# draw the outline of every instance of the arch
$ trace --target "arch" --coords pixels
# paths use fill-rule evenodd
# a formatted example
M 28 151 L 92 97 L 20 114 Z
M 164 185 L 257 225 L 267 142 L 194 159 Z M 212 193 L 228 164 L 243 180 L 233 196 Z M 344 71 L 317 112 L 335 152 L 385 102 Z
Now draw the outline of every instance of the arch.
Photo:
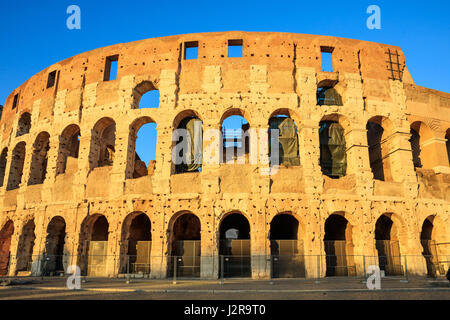
M 273 218 L 270 224 L 270 231 L 269 235 L 270 243 L 270 253 L 272 257 L 272 277 L 277 278 L 305 277 L 305 263 L 303 255 L 303 243 L 300 239 L 300 233 L 299 222 L 291 213 L 280 213 Z
M 174 119 L 172 124 L 174 129 L 178 128 L 180 124 L 181 121 L 186 118 L 197 118 L 203 121 L 201 116 L 200 116 L 199 112 L 196 111 L 191 109 L 186 109 L 188 110 L 184 110 L 177 114 Z
M 136 273 L 141 272 L 146 274 L 150 274 L 151 246 L 152 241 L 151 224 L 149 217 L 143 212 L 133 212 L 126 216 L 122 225 L 121 240 L 121 262 L 120 273 Z
M 24 112 L 20 117 L 18 123 L 17 131 L 16 133 L 16 137 L 18 137 L 29 133 L 31 129 L 31 114 L 27 112 Z
M 13 150 L 12 155 L 9 174 L 7 188 L 7 190 L 11 190 L 19 188 L 22 179 L 24 163 L 25 158 L 26 146 L 25 142 L 19 142 Z
M 46 177 L 47 172 L 48 154 L 50 147 L 49 143 L 50 135 L 46 132 L 42 132 L 37 136 L 33 146 L 33 152 L 31 161 L 30 172 L 28 183 L 28 185 L 34 185 L 43 183 Z
M 116 124 L 114 120 L 108 117 L 104 117 L 95 124 L 93 129 L 91 138 L 90 159 L 89 161 L 91 170 L 97 167 L 112 166 L 114 160 L 115 144 L 115 138 Z
M 251 277 L 251 252 L 250 225 L 248 219 L 240 212 L 234 211 L 224 215 L 219 226 L 219 255 L 222 255 L 223 263 L 223 271 L 221 263 L 219 270 L 226 277 Z
M 385 271 L 386 275 L 403 275 L 403 268 L 401 264 L 399 233 L 397 223 L 394 223 L 393 214 L 391 213 L 383 213 L 377 220 L 375 226 L 375 241 L 380 269 Z
M 336 114 L 332 114 L 323 117 L 319 124 L 320 159 L 320 165 L 323 174 L 331 178 L 339 178 L 345 176 L 347 171 L 347 163 L 346 132 L 348 132 L 349 126 L 348 120 L 343 116 Z
M 201 238 L 201 223 L 199 218 L 194 214 L 188 211 L 183 211 L 174 215 L 169 223 L 170 231 L 169 240 L 168 242 L 170 255 L 174 258 L 169 260 L 169 274 L 173 274 L 174 267 L 173 264 L 176 260 L 177 272 L 177 276 L 181 276 L 200 277 Z
M 203 123 L 193 110 L 185 110 L 176 116 L 174 122 L 174 130 L 172 138 L 173 142 L 172 149 L 172 174 L 177 174 L 191 172 L 201 172 L 203 157 Z
M 74 163 L 73 164 L 73 159 L 78 159 L 80 142 L 80 127 L 75 124 L 71 124 L 64 129 L 59 138 L 59 147 L 57 159 L 56 171 L 56 175 L 62 174 L 66 172 L 67 167 L 69 162 L 69 172 L 73 172 L 77 169 Z
M 441 275 L 445 274 L 445 270 L 439 262 L 439 253 L 437 249 L 437 244 L 435 236 L 435 229 L 434 224 L 436 216 L 434 215 L 430 215 L 424 220 L 421 228 L 420 239 L 421 244 L 423 249 L 422 256 L 423 254 L 426 264 L 428 277 L 436 278 L 438 271 Z
M 367 131 L 367 135 L 369 158 L 370 164 L 374 179 L 384 181 L 392 181 L 391 166 L 390 160 L 391 152 L 388 141 L 393 132 L 393 124 L 388 118 L 381 116 L 376 116 L 369 119 L 366 126 Z
M 289 109 L 277 109 L 272 115 L 269 120 L 269 134 L 268 132 L 269 154 L 271 164 L 278 164 L 288 166 L 296 166 L 300 165 L 299 150 L 298 128 L 294 119 L 290 117 L 291 113 Z M 278 148 L 274 149 L 276 146 L 276 140 L 273 138 L 278 139 Z M 277 136 L 273 136 L 274 132 L 278 132 Z
M 410 129 L 411 136 L 410 141 L 411 145 L 414 168 L 418 168 L 431 169 L 431 163 L 433 154 L 427 154 L 426 152 L 422 152 L 424 148 L 427 148 L 424 144 L 427 140 L 432 139 L 434 135 L 431 129 L 424 123 L 420 121 L 416 121 L 411 124 Z
M 109 224 L 105 216 L 101 214 L 95 214 L 85 218 L 81 225 L 79 239 L 80 243 L 79 244 L 78 259 L 82 275 L 97 276 L 104 276 L 106 271 L 106 265 L 108 245 Z
M 31 271 L 31 266 L 33 259 L 32 252 L 33 254 L 34 243 L 36 238 L 35 233 L 35 226 L 34 219 L 30 219 L 22 228 L 22 231 L 18 241 L 17 254 L 17 259 L 16 272 L 22 272 Z
M 241 164 L 245 163 L 249 163 L 250 147 L 251 145 L 255 145 L 254 140 L 251 144 L 251 138 L 256 138 L 256 135 L 252 135 L 252 131 L 250 128 L 249 116 L 246 111 L 238 108 L 232 108 L 225 111 L 221 118 L 220 123 L 222 135 L 221 148 L 221 154 L 220 158 L 222 163 L 237 163 Z
M 0 186 L 1 188 L 4 184 L 4 180 L 6 171 L 7 159 L 8 148 L 4 148 L 0 156 Z
M 324 105 L 342 106 L 343 104 L 341 95 L 340 95 L 334 87 L 329 84 L 325 83 L 319 83 L 316 94 L 317 98 L 317 105 L 321 106 Z
M 445 137 L 446 141 L 447 158 L 449 163 L 449 167 L 450 165 L 450 128 L 448 129 L 447 129 Z
M 155 159 L 151 159 L 152 155 L 156 155 L 156 149 L 157 135 L 156 122 L 151 118 L 147 116 L 141 117 L 134 120 L 130 127 L 127 161 L 126 179 L 134 179 L 148 175 L 154 172 L 156 163 Z M 151 154 L 149 155 L 146 153 L 140 156 L 139 157 L 138 150 L 141 144 L 145 146 L 145 150 Z M 143 135 L 144 140 L 140 139 L 138 133 L 144 126 L 145 128 Z M 148 167 L 144 160 L 149 158 Z M 145 126 L 149 124 L 154 124 L 151 126 Z M 153 148 L 149 151 L 150 147 Z M 152 129 L 150 131 L 146 129 Z
M 4 225 L 0 231 L 0 276 L 4 276 L 8 274 L 9 268 L 10 251 L 11 239 L 14 232 L 14 224 L 12 220 L 8 220 Z
M 159 91 L 156 87 L 153 82 L 145 80 L 139 83 L 133 90 L 133 102 L 132 109 L 151 108 L 158 108 L 160 101 L 160 96 Z M 156 95 L 147 101 L 146 97 L 149 95 Z M 148 106 L 146 102 L 152 102 Z M 142 100 L 146 100 L 143 105 Z
M 45 245 L 45 255 L 43 267 L 43 275 L 52 275 L 55 273 L 65 274 L 64 273 L 66 269 L 64 265 L 64 252 L 66 233 L 66 224 L 64 218 L 60 216 L 56 216 L 52 218 L 47 227 L 47 233 Z
M 354 275 L 356 272 L 355 266 L 353 262 L 353 257 L 352 226 L 345 217 L 343 212 L 335 212 L 326 219 L 324 227 L 325 231 L 324 238 L 324 246 L 326 257 L 326 276 L 345 276 Z

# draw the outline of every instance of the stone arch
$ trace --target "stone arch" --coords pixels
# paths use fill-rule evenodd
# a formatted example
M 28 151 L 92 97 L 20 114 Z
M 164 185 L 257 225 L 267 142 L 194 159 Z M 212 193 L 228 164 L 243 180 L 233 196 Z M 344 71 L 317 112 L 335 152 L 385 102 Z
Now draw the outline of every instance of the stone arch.
M 148 94 L 158 93 L 158 97 L 159 95 L 159 91 L 155 85 L 152 81 L 145 80 L 145 81 L 140 82 L 133 90 L 132 94 L 133 96 L 133 100 L 132 109 L 149 108 L 158 108 L 159 106 L 159 96 L 158 99 L 158 104 L 153 106 L 145 106 L 141 105 L 141 101 L 143 97 L 144 96 Z
M 273 164 L 281 164 L 287 166 L 296 166 L 300 165 L 299 150 L 298 126 L 293 116 L 298 119 L 298 116 L 291 110 L 286 108 L 284 109 L 279 109 L 273 112 L 268 121 L 269 125 L 268 141 L 270 162 Z M 278 147 L 274 153 L 272 148 L 276 147 L 276 140 L 273 140 L 274 136 L 272 136 L 274 130 L 278 131 Z M 276 154 L 278 151 L 278 157 Z
M 155 170 L 156 160 L 151 160 L 148 165 L 140 158 L 136 150 L 137 141 L 138 137 L 138 133 L 141 128 L 147 124 L 157 124 L 152 118 L 147 116 L 143 116 L 138 118 L 134 120 L 130 126 L 129 135 L 129 139 L 127 156 L 127 160 L 126 179 L 133 179 L 141 177 L 152 174 Z M 155 145 L 155 154 L 156 152 L 156 143 Z M 155 138 L 156 141 L 156 135 Z
M 8 274 L 9 268 L 10 252 L 10 248 L 12 236 L 14 232 L 14 224 L 12 220 L 8 220 L 4 225 L 0 231 L 0 276 L 4 276 Z
M 297 218 L 289 212 L 284 212 L 275 215 L 271 221 L 269 234 L 270 246 L 270 253 L 272 257 L 272 277 L 276 278 L 299 277 L 305 277 L 305 266 L 303 244 L 301 237 L 301 229 L 300 224 Z
M 389 118 L 382 116 L 374 116 L 368 120 L 366 127 L 367 131 L 367 137 L 370 166 L 375 180 L 389 181 L 393 181 L 391 169 L 391 153 L 393 148 L 392 144 L 389 140 L 394 132 L 393 129 L 393 125 Z
M 64 273 L 66 269 L 64 264 L 64 260 L 66 232 L 66 224 L 64 218 L 60 216 L 54 216 L 50 221 L 47 227 L 47 232 L 45 246 L 45 256 L 43 268 L 43 275 L 51 275 L 55 273 L 55 272 Z
M 450 165 L 450 128 L 448 129 L 447 129 L 445 137 L 446 141 L 447 158 L 449 163 L 449 167 Z
M 378 260 L 380 269 L 385 271 L 386 275 L 403 275 L 403 267 L 401 263 L 401 257 L 400 244 L 401 230 L 402 226 L 400 220 L 393 213 L 383 213 L 377 220 L 375 224 L 375 244 L 378 255 Z
M 224 112 L 220 120 L 220 129 L 222 133 L 220 146 L 221 144 L 220 153 L 221 153 L 220 160 L 223 163 L 250 163 L 250 152 L 256 152 L 256 150 L 252 151 L 250 146 L 256 145 L 254 140 L 256 137 L 256 132 L 251 128 L 249 119 L 251 118 L 248 112 L 239 108 L 230 108 Z M 230 118 L 230 117 L 241 116 L 240 125 L 236 123 L 226 125 L 223 123 Z M 253 160 L 255 155 L 251 156 Z
M 320 166 L 323 174 L 331 178 L 339 178 L 345 176 L 347 173 L 347 148 L 346 135 L 350 130 L 350 124 L 347 118 L 338 114 L 331 114 L 323 116 L 319 124 L 320 159 Z
M 31 270 L 33 259 L 32 255 L 36 237 L 35 234 L 35 224 L 34 219 L 30 219 L 22 228 L 22 231 L 18 241 L 17 254 L 17 258 L 16 273 L 21 272 L 31 272 Z
M 425 143 L 434 137 L 433 131 L 423 122 L 419 121 L 416 121 L 411 124 L 410 129 L 411 136 L 410 141 L 411 145 L 414 168 L 432 169 L 432 163 L 434 155 L 434 150 L 431 152 L 426 152 L 426 150 L 429 146 Z
M 7 190 L 11 190 L 19 188 L 22 179 L 24 163 L 25 159 L 26 145 L 23 141 L 17 144 L 13 150 L 11 160 L 9 175 L 8 179 Z
M 4 184 L 4 180 L 6 171 L 7 159 L 8 148 L 5 147 L 2 152 L 0 156 L 0 186 L 1 188 Z
M 176 116 L 173 122 L 173 126 L 174 130 L 172 136 L 172 174 L 177 174 L 191 172 L 201 172 L 203 157 L 203 123 L 197 112 L 193 110 L 184 110 Z
M 89 162 L 91 170 L 98 167 L 109 166 L 113 166 L 115 147 L 115 142 L 116 124 L 113 118 L 105 117 L 96 122 L 92 131 L 90 153 Z
M 56 170 L 56 175 L 65 173 L 69 163 L 69 172 L 74 172 L 77 168 L 76 164 L 75 159 L 78 159 L 80 142 L 80 127 L 75 124 L 71 124 L 65 128 L 59 137 L 59 147 L 57 159 Z
M 150 273 L 151 243 L 152 243 L 151 222 L 148 216 L 144 213 L 140 211 L 136 211 L 127 215 L 124 220 L 122 226 L 120 251 L 121 249 L 121 262 L 120 273 L 133 273 L 142 272 L 148 274 Z
M 321 106 L 323 105 L 342 106 L 343 102 L 342 96 L 338 92 L 335 87 L 337 81 L 327 80 L 323 80 L 318 83 L 317 88 L 316 96 L 317 100 L 317 105 Z
M 18 137 L 29 133 L 31 129 L 31 114 L 28 112 L 24 112 L 20 117 L 18 123 L 17 131 L 16 133 L 16 137 Z
M 223 256 L 223 271 L 222 268 L 222 262 L 218 271 L 226 277 L 251 277 L 251 233 L 249 220 L 247 218 L 244 214 L 238 211 L 232 211 L 224 215 L 221 220 L 219 226 L 219 255 Z
M 100 275 L 105 275 L 105 270 L 106 266 L 108 245 L 109 231 L 109 223 L 105 216 L 101 214 L 96 214 L 85 217 L 81 225 L 79 239 L 78 260 L 82 275 L 89 275 L 93 276 Z
M 28 185 L 34 185 L 43 183 L 46 177 L 47 172 L 48 154 L 50 147 L 50 135 L 46 132 L 41 132 L 37 137 L 33 145 L 33 152 L 31 161 L 30 172 L 28 183 Z
M 324 227 L 324 248 L 326 256 L 326 276 L 347 276 L 356 274 L 356 270 L 353 259 L 353 250 L 352 229 L 353 227 L 345 217 L 345 212 L 334 212 L 325 220 Z
M 168 232 L 169 236 L 168 243 L 168 249 L 169 255 L 173 258 L 168 261 L 169 270 L 168 274 L 173 276 L 174 264 L 175 260 L 177 264 L 177 276 L 187 276 L 200 277 L 201 238 L 201 221 L 196 215 L 189 211 L 183 211 L 177 213 L 170 219 Z

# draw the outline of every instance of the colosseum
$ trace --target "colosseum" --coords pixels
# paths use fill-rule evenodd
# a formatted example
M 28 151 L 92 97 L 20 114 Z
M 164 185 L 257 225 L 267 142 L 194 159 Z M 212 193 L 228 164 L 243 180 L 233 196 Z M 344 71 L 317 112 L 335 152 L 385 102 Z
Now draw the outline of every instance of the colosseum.
M 291 277 L 362 276 L 369 265 L 378 265 L 385 275 L 442 276 L 450 264 L 450 162 L 450 94 L 416 85 L 405 64 L 405 55 L 398 46 L 326 36 L 283 33 L 233 31 L 161 37 L 100 48 L 60 61 L 33 76 L 8 96 L 1 114 L 0 201 L 0 274 L 4 276 L 61 275 L 72 265 L 78 265 L 85 276 L 121 277 L 125 274 L 139 274 L 149 278 L 194 277 L 213 279 L 220 277 Z M 142 126 L 152 123 L 157 126 L 155 160 L 145 163 L 136 152 L 136 139 Z M 141 96 L 159 92 L 159 103 L 150 107 L 140 106 Z M 245 119 L 237 130 L 227 130 L 225 120 L 232 116 Z M 173 161 L 181 140 L 191 146 L 178 154 L 188 160 L 180 164 Z M 278 139 L 278 152 L 272 154 L 271 139 Z M 182 128 L 190 135 L 173 134 Z M 323 59 L 331 59 L 326 67 Z

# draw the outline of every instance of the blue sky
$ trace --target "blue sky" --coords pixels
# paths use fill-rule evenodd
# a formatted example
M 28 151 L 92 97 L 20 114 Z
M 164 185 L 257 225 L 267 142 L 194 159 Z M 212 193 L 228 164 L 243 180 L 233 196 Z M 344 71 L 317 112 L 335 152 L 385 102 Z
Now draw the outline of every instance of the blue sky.
M 450 48 L 449 44 L 450 26 L 450 1 L 326 1 L 237 1 L 233 0 L 223 1 L 99 1 L 89 0 L 55 1 L 0 1 L 0 42 L 2 46 L 0 52 L 0 104 L 4 104 L 7 96 L 30 77 L 54 63 L 82 52 L 109 45 L 148 38 L 188 33 L 237 30 L 248 31 L 272 31 L 327 35 L 378 42 L 400 46 L 406 55 L 406 63 L 416 84 L 450 93 Z M 66 28 L 67 8 L 71 3 L 81 7 L 81 30 L 70 30 Z M 366 21 L 369 16 L 366 12 L 367 7 L 374 4 L 381 8 L 381 30 L 369 30 L 366 26 Z

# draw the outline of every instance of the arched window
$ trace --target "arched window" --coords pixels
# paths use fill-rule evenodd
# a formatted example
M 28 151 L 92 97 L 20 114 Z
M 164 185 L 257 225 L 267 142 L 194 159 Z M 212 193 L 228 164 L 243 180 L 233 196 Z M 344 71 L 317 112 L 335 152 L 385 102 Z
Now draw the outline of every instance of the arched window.
M 21 136 L 30 132 L 31 126 L 31 117 L 30 113 L 26 112 L 24 112 L 21 116 L 19 120 L 18 125 L 16 136 L 17 137 Z
M 288 166 L 300 166 L 298 138 L 298 132 L 296 124 L 294 120 L 288 116 L 284 115 L 277 115 L 269 118 L 269 150 L 270 160 L 272 164 L 278 164 Z M 274 132 L 277 132 L 276 136 L 272 136 Z M 276 138 L 278 139 L 278 147 L 276 144 Z M 275 147 L 275 150 L 272 148 Z
M 57 162 L 56 175 L 65 173 L 68 163 L 71 163 L 73 159 L 77 159 L 78 157 L 80 141 L 80 129 L 78 125 L 73 124 L 66 127 L 59 138 L 59 148 Z
M 184 117 L 179 120 L 176 119 L 174 123 L 176 129 L 173 135 L 174 149 L 172 153 L 172 160 L 175 165 L 175 173 L 196 172 L 200 172 L 202 165 L 203 141 L 202 121 L 192 112 L 187 113 L 183 113 Z
M 392 125 L 388 118 L 377 116 L 372 118 L 368 121 L 366 126 L 370 166 L 373 174 L 374 179 L 384 181 L 392 181 L 391 166 L 390 162 L 391 152 L 389 148 L 390 143 L 388 141 L 392 133 Z
M 2 187 L 4 183 L 5 171 L 6 173 L 7 155 L 8 149 L 6 148 L 4 148 L 0 156 L 0 187 Z
M 326 120 L 319 123 L 320 159 L 320 165 L 323 174 L 333 178 L 338 178 L 346 175 L 347 165 L 346 145 L 344 128 L 336 121 Z
M 325 222 L 325 231 L 324 242 L 326 257 L 326 276 L 344 276 L 355 275 L 356 270 L 352 260 L 352 240 L 351 227 L 346 218 L 339 214 L 331 214 Z
M 144 81 L 137 85 L 133 91 L 133 95 L 134 99 L 133 104 L 134 109 L 149 108 L 158 108 L 160 103 L 160 92 L 156 88 L 152 82 L 148 81 Z
M 249 163 L 248 157 L 250 153 L 250 124 L 244 116 L 244 113 L 239 109 L 230 109 L 223 115 L 221 120 L 222 140 L 222 156 L 221 158 L 223 163 Z
M 127 179 L 133 179 L 153 174 L 155 169 L 156 161 L 157 125 L 150 117 L 141 117 L 133 122 L 130 128 L 128 159 L 126 175 Z
M 34 185 L 43 183 L 45 179 L 47 171 L 48 153 L 50 147 L 49 142 L 50 135 L 46 132 L 41 132 L 37 137 L 33 146 L 34 148 L 31 163 L 29 180 L 27 185 Z
M 385 270 L 386 275 L 403 275 L 403 268 L 401 264 L 400 250 L 399 241 L 397 235 L 397 227 L 391 219 L 391 214 L 383 214 L 378 219 L 375 226 L 375 232 L 376 248 L 378 252 L 379 264 L 381 270 Z
M 112 166 L 114 161 L 115 145 L 115 137 L 116 125 L 114 121 L 110 118 L 103 118 L 98 121 L 94 127 L 92 134 L 91 142 L 90 157 L 90 168 L 93 169 L 97 167 Z
M 341 96 L 340 95 L 333 87 L 319 87 L 317 90 L 317 105 L 321 106 L 324 105 L 330 105 L 341 106 L 343 105 Z
M 7 190 L 12 190 L 18 188 L 21 182 L 25 157 L 25 146 L 26 148 L 25 142 L 19 142 L 13 150 L 7 186 Z
M 447 154 L 447 158 L 449 162 L 449 167 L 450 165 L 450 129 L 448 129 L 446 133 L 445 140 L 446 138 L 446 146 Z

